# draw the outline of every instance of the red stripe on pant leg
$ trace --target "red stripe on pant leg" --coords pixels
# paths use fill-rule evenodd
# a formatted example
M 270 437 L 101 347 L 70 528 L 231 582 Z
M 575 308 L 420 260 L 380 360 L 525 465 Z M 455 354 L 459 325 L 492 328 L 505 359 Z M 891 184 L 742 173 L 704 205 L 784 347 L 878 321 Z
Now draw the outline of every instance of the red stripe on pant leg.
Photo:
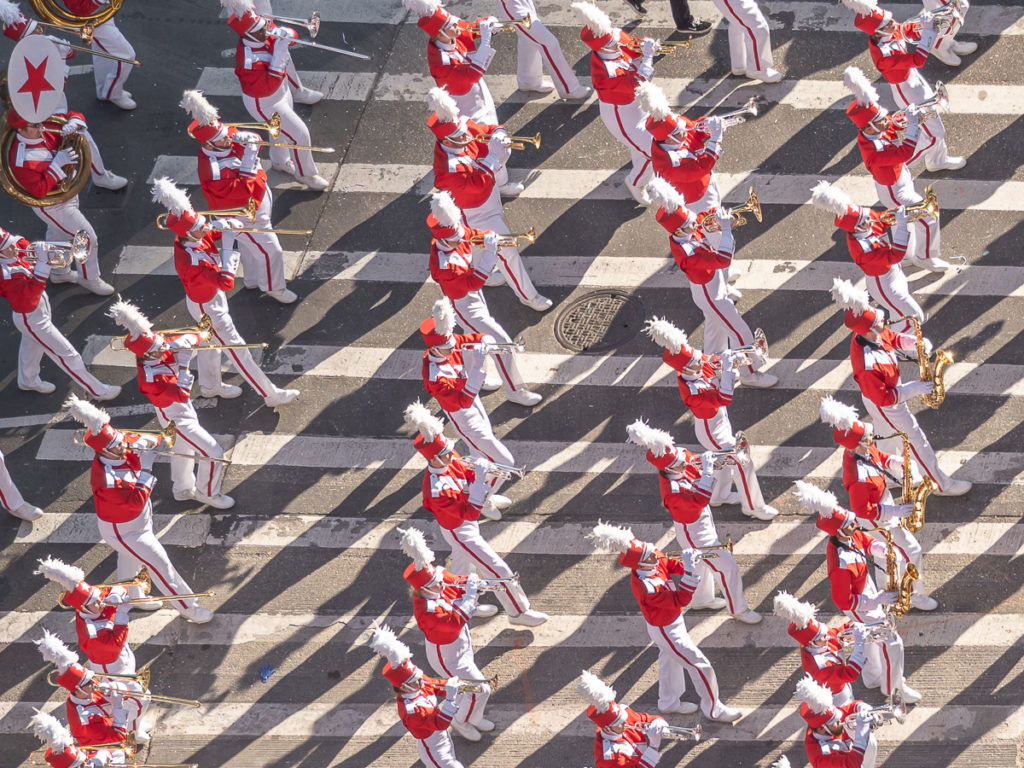
M 117 522 L 111 524 L 117 539 L 126 550 L 134 557 L 145 565 L 151 574 L 156 576 L 159 581 L 164 587 L 169 595 L 174 595 L 178 594 L 167 582 L 165 578 L 158 569 L 135 552 L 124 540 L 119 532 Z M 183 600 L 178 601 L 184 610 L 188 610 L 188 607 Z
M 717 568 L 711 561 L 705 561 L 710 569 L 720 577 L 722 589 L 728 604 L 728 610 L 730 614 L 735 614 L 734 602 L 732 598 L 723 572 Z
M 234 361 L 238 369 L 251 385 L 262 397 L 266 398 L 267 394 L 260 388 L 239 358 L 235 350 L 230 349 L 226 350 Z M 226 343 L 218 334 L 216 330 L 212 330 L 213 335 L 221 345 Z
M 533 38 L 523 26 L 516 26 L 517 31 L 522 34 L 542 49 L 550 65 L 551 70 L 561 83 L 567 94 L 569 90 L 566 82 L 555 63 L 546 46 Z M 501 0 L 502 8 L 506 16 L 510 19 L 515 18 L 509 10 L 505 0 Z
M 190 446 L 202 456 L 208 457 L 211 455 L 205 451 L 197 444 L 192 441 L 182 432 L 178 432 L 176 435 L 178 439 L 181 439 Z M 206 496 L 212 496 L 212 481 L 213 473 L 211 470 L 209 479 L 207 483 Z M 157 408 L 163 418 L 168 421 L 171 421 L 162 409 Z M 182 455 L 182 458 L 187 458 L 186 456 Z
M 428 757 L 435 768 L 445 768 L 440 765 L 434 757 L 426 743 L 425 740 L 421 740 L 421 743 Z
M 892 677 L 891 664 L 887 650 L 886 644 L 882 642 L 882 652 L 885 659 L 886 667 L 886 688 L 887 692 L 891 692 L 894 688 Z
M 703 426 L 708 440 L 712 445 L 715 450 L 721 450 L 721 447 L 713 437 L 711 431 L 709 427 L 709 420 L 705 419 L 698 419 Z
M 644 174 L 651 163 L 651 159 L 648 158 L 632 182 L 632 186 L 636 187 Z
M 499 577 L 499 574 L 496 572 L 484 561 L 466 544 L 460 540 L 453 528 L 450 532 L 455 541 L 489 573 L 494 577 Z M 517 610 L 522 614 L 523 610 L 518 604 L 510 593 L 506 589 L 506 594 L 509 599 Z
M 930 252 L 931 248 L 931 228 L 928 223 L 924 223 L 923 227 L 925 235 L 925 241 L 924 256 L 927 260 L 931 258 Z
M 712 692 L 709 684 L 702 671 L 691 662 L 677 650 L 674 644 L 665 631 L 663 627 L 658 627 L 659 631 L 668 643 L 672 650 L 682 661 L 685 665 L 695 670 L 700 679 L 706 688 L 712 703 L 711 712 L 713 712 L 716 699 Z
M 506 258 L 499 252 L 498 257 L 499 259 L 505 267 L 505 273 L 508 280 L 511 281 L 511 286 L 516 293 L 523 299 L 528 300 L 523 290 L 516 279 L 512 270 Z
M 727 0 L 722 1 L 728 11 L 731 13 L 735 20 L 746 32 L 750 39 L 756 69 L 759 73 L 761 69 L 758 55 L 756 38 L 751 28 L 745 23 L 739 17 L 729 4 Z
M 495 355 L 494 360 L 500 371 L 504 381 L 511 391 L 516 392 L 516 387 L 514 385 L 502 359 L 502 355 Z
M 449 414 L 449 418 L 455 429 L 464 440 L 470 445 L 472 449 L 478 452 L 490 461 L 494 462 L 494 459 L 476 445 L 468 436 L 463 433 L 458 424 Z
M 902 314 L 902 312 L 886 294 L 881 282 L 879 276 L 874 276 L 872 278 L 875 282 L 883 301 L 894 311 L 894 315 L 898 314 Z
M 271 291 L 276 290 L 272 282 L 272 276 L 269 253 L 263 248 L 253 236 L 252 234 L 246 232 L 242 232 L 252 243 L 264 256 L 265 266 L 267 277 L 268 290 Z
M 740 477 L 743 491 L 747 499 L 748 505 L 752 510 L 754 508 L 747 480 L 745 476 L 745 472 L 738 463 L 736 466 Z
M 650 158 L 650 152 L 646 150 L 646 152 L 635 144 L 624 127 L 619 112 L 619 105 L 613 105 L 613 109 L 616 117 L 616 121 L 623 136 L 628 144 L 637 151 L 643 154 L 646 158 Z
M 297 150 L 291 150 L 294 157 L 296 172 L 301 176 L 311 175 L 303 172 L 302 167 Z M 295 138 L 290 135 L 286 129 L 282 126 L 280 133 L 288 139 L 291 144 L 296 144 L 300 143 Z M 255 99 L 255 106 L 261 118 L 265 121 L 269 119 L 260 106 L 260 99 Z
M 26 329 L 37 343 L 41 345 L 56 363 L 62 367 L 68 375 L 76 381 L 91 394 L 95 397 L 99 395 L 75 373 L 67 365 L 64 361 L 62 356 L 52 350 L 33 330 L 26 314 L 20 313 Z
M 744 341 L 743 336 L 735 329 L 718 309 L 714 301 L 709 295 L 705 282 L 702 286 L 702 290 L 708 302 L 712 309 L 721 320 L 732 333 L 737 340 Z

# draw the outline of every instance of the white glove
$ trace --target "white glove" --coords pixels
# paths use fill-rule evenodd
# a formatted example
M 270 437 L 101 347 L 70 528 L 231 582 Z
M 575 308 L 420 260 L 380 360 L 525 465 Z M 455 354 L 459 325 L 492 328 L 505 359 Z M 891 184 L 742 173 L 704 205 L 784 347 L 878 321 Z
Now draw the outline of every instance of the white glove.
M 654 38 L 644 37 L 641 42 L 641 54 L 644 59 L 651 59 L 655 55 L 658 43 Z
M 78 117 L 74 117 L 67 121 L 61 129 L 61 135 L 65 138 L 77 132 L 86 128 L 86 124 Z
M 493 160 L 498 165 L 489 165 L 493 170 L 497 170 L 497 167 L 506 163 L 511 153 L 510 145 L 511 143 L 507 136 L 497 135 L 492 135 L 488 142 L 486 159 L 489 161 Z
M 716 457 L 713 452 L 709 450 L 701 454 L 702 471 L 702 475 L 706 476 L 714 474 L 714 465 Z
M 883 504 L 879 505 L 879 519 L 885 521 L 905 517 L 914 511 L 914 504 L 905 504 L 895 505 Z
M 719 207 L 716 211 L 716 218 L 721 227 L 723 233 L 732 231 L 733 217 L 729 210 L 723 207 Z
M 661 718 L 657 718 L 646 728 L 646 738 L 648 743 L 653 749 L 657 750 L 660 746 L 663 738 L 667 732 L 667 722 Z
M 694 573 L 696 562 L 696 552 L 692 549 L 685 549 L 681 554 L 680 559 L 687 574 Z
M 247 144 L 244 150 L 240 162 L 239 172 L 245 175 L 254 176 L 257 174 L 260 167 L 259 158 L 260 147 L 253 144 Z
M 720 142 L 725 128 L 724 121 L 718 116 L 708 118 L 705 122 L 706 130 L 709 135 L 710 140 L 716 144 Z
M 104 602 L 108 605 L 118 605 L 130 599 L 127 590 L 122 586 L 116 586 L 111 588 L 108 594 L 104 599 Z
M 459 677 L 450 677 L 445 684 L 445 697 L 447 701 L 452 702 L 454 701 L 458 694 Z
M 483 248 L 485 253 L 497 253 L 500 236 L 497 232 L 489 231 L 484 234 L 483 241 Z
M 153 466 L 155 462 L 156 456 L 152 451 L 146 450 L 141 453 L 140 462 L 141 469 L 151 473 Z
M 481 18 L 478 23 L 479 33 L 480 35 L 478 49 L 482 47 L 490 47 L 492 38 L 494 31 L 494 25 L 498 23 L 498 19 L 492 16 L 485 18 Z
M 898 402 L 903 403 L 916 397 L 920 397 L 929 394 L 933 391 L 933 383 L 929 381 L 914 381 L 901 384 L 897 386 Z
M 194 375 L 186 368 L 179 368 L 178 377 L 178 385 L 180 389 L 186 390 L 190 391 L 194 383 Z
M 922 53 L 928 56 L 937 36 L 933 23 L 929 23 L 922 24 L 922 30 L 920 39 L 917 45 L 917 50 Z
M 882 606 L 887 606 L 895 604 L 899 598 L 899 593 L 892 591 L 886 591 L 879 594 L 877 598 L 877 605 Z
M 484 237 L 484 245 L 482 250 L 478 252 L 476 267 L 479 271 L 489 275 L 496 266 L 498 258 L 498 242 L 501 236 L 493 232 L 487 232 Z
M 245 224 L 240 218 L 232 217 L 218 217 L 210 221 L 210 226 L 217 229 L 231 229 L 240 230 L 245 228 Z
M 466 576 L 465 582 L 465 586 L 468 590 L 470 587 L 474 590 L 478 590 L 481 580 L 479 576 L 476 572 L 472 572 Z
M 933 347 L 932 342 L 928 338 L 923 338 L 923 344 L 926 357 L 932 355 Z
M 76 151 L 70 148 L 62 148 L 56 152 L 49 166 L 61 169 L 65 166 L 75 164 L 78 159 L 78 155 Z
M 861 644 L 865 642 L 868 635 L 868 629 L 862 622 L 856 622 L 852 624 L 851 628 L 855 643 Z
M 242 143 L 247 143 L 261 141 L 262 139 L 259 134 L 249 131 L 237 131 L 234 135 L 233 140 Z
M 33 272 L 36 276 L 46 279 L 50 274 L 52 267 L 48 262 L 48 248 L 45 242 L 40 241 L 33 243 L 33 248 L 36 258 L 36 263 Z
M 900 205 L 895 211 L 895 218 L 897 225 L 901 224 L 905 226 L 907 222 L 909 217 L 905 205 Z
M 271 37 L 285 40 L 289 42 L 289 45 L 295 45 L 291 41 L 298 39 L 298 34 L 296 30 L 286 26 L 275 26 L 269 31 L 268 36 Z
M 229 253 L 226 261 L 222 260 L 221 274 L 229 275 L 233 277 L 236 275 L 240 262 L 240 252 L 232 249 Z

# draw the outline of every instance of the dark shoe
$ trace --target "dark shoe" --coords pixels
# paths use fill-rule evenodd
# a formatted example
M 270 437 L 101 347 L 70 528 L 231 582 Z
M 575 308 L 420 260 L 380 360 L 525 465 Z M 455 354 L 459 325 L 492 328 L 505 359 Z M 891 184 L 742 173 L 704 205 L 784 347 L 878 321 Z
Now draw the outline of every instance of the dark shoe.
M 636 12 L 642 15 L 646 15 L 647 11 L 643 5 L 642 0 L 625 0 L 625 2 L 631 6 Z
M 682 27 L 677 28 L 676 32 L 693 36 L 697 36 L 707 34 L 711 29 L 711 23 L 707 21 L 703 21 L 693 17 L 688 24 Z

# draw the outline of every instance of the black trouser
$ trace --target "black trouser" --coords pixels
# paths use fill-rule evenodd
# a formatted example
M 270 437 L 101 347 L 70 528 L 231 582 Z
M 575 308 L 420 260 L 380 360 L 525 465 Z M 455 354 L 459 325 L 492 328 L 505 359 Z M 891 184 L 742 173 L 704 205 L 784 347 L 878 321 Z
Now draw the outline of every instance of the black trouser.
M 687 0 L 669 0 L 674 21 L 676 27 L 680 29 L 684 29 L 689 26 L 693 18 L 689 8 Z

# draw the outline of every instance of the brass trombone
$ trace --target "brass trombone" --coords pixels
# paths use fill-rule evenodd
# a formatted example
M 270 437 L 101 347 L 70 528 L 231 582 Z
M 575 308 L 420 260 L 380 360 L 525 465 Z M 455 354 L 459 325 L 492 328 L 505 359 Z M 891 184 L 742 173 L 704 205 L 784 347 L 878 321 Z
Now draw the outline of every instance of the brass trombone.
M 281 119 L 279 113 L 274 112 L 269 120 L 257 123 L 249 122 L 221 123 L 227 127 L 232 127 L 244 129 L 259 130 L 265 130 L 271 138 L 275 139 L 279 137 L 281 130 Z
M 39 26 L 62 31 L 76 31 L 79 37 L 84 43 L 88 44 L 92 43 L 95 26 L 93 24 L 85 23 L 77 27 L 70 25 L 66 26 L 37 20 L 36 23 Z M 55 40 L 55 42 L 60 45 L 67 44 L 62 40 Z
M 98 589 L 109 588 L 120 586 L 127 588 L 132 587 L 139 587 L 144 594 L 150 594 L 152 587 L 151 578 L 147 567 L 144 564 L 140 569 L 136 577 L 130 580 L 123 581 L 106 584 L 94 584 L 92 586 Z M 57 600 L 57 605 L 62 609 L 69 609 L 71 608 L 64 600 L 64 596 L 62 593 Z
M 57 46 L 64 46 L 75 51 L 89 54 L 113 60 L 136 67 L 141 67 L 141 63 L 137 60 L 125 58 L 89 48 L 72 44 L 60 38 L 56 38 L 48 35 L 47 37 L 52 40 Z M 92 28 L 88 26 L 89 32 L 89 41 L 91 41 L 92 35 Z M 78 34 L 85 40 L 84 31 Z M 48 24 L 44 26 L 57 26 Z
M 327 153 L 335 153 L 335 148 L 300 145 L 288 144 L 284 144 L 273 141 L 265 141 L 261 140 L 253 141 L 241 141 L 235 140 L 235 143 L 246 145 L 261 146 L 270 146 L 279 148 L 299 150 L 307 150 L 312 152 Z
M 258 206 L 254 198 L 250 198 L 248 203 L 245 207 L 229 209 L 211 210 L 195 211 L 195 213 L 206 216 L 229 217 L 234 217 L 245 218 L 251 223 L 255 221 L 256 213 Z M 156 222 L 158 229 L 167 230 L 166 221 L 169 214 L 161 214 L 156 217 Z
M 760 223 L 762 219 L 762 212 L 758 197 L 752 185 L 748 192 L 748 200 L 744 203 L 728 210 L 733 218 L 732 227 L 744 226 L 748 220 L 741 214 L 749 212 Z M 706 233 L 722 231 L 716 213 L 711 212 L 704 217 L 700 225 L 701 229 Z
M 145 682 L 139 677 L 94 674 L 94 678 L 101 678 L 137 682 L 144 688 L 142 692 L 120 687 L 113 685 L 103 685 L 103 691 L 129 697 L 140 698 L 146 698 L 156 701 L 193 707 L 198 708 L 202 706 L 201 701 L 170 696 L 155 694 L 148 692 L 149 682 L 149 671 L 147 668 Z M 47 675 L 47 682 L 54 687 L 60 687 L 56 681 L 57 671 L 53 670 Z
M 925 189 L 924 199 L 920 202 L 905 207 L 908 217 L 908 223 L 927 218 L 938 221 L 941 210 L 932 186 L 928 185 Z M 880 220 L 890 227 L 895 226 L 897 208 L 885 210 L 880 216 Z
M 519 240 L 524 240 L 529 244 L 535 243 L 536 235 L 535 229 L 531 227 L 527 233 L 499 235 L 499 239 L 498 243 L 499 247 L 518 247 Z M 484 243 L 484 235 L 475 235 L 469 238 L 469 244 L 476 246 L 482 246 Z
M 522 150 L 526 148 L 526 144 L 531 144 L 534 148 L 539 149 L 541 144 L 541 134 L 538 132 L 534 137 L 529 136 L 509 135 L 507 137 L 512 143 L 508 146 L 514 150 Z M 475 138 L 476 142 L 487 143 L 494 134 L 483 134 Z
M 91 241 L 88 233 L 84 230 L 79 230 L 70 242 L 66 241 L 54 242 L 45 242 L 47 249 L 47 263 L 56 268 L 66 268 L 72 265 L 85 263 L 88 258 Z M 34 248 L 29 249 L 17 249 L 26 261 L 33 263 L 37 261 Z
M 141 671 L 136 675 L 121 675 L 101 673 L 94 673 L 94 678 L 105 679 L 130 681 L 139 683 L 144 689 L 148 689 L 150 685 L 151 675 L 151 669 L 147 667 Z M 56 683 L 57 670 L 52 670 L 47 676 L 47 681 L 51 686 L 58 687 Z
M 165 336 L 170 336 L 181 335 L 189 333 L 196 333 L 204 340 L 208 340 L 212 333 L 212 321 L 208 314 L 204 313 L 197 326 L 157 330 L 153 332 Z M 125 351 L 124 341 L 126 337 L 121 336 L 111 338 L 108 344 L 110 349 L 116 351 Z
M 300 26 L 308 30 L 311 38 L 316 38 L 320 29 L 321 19 L 319 10 L 315 10 L 309 19 L 303 19 L 271 15 L 263 16 L 267 20 Z
M 531 28 L 533 21 L 531 16 L 528 13 L 523 19 L 515 20 L 500 21 L 493 25 L 492 31 L 496 33 L 514 31 L 519 27 L 527 30 Z M 467 25 L 478 37 L 479 34 L 479 22 L 472 22 Z

